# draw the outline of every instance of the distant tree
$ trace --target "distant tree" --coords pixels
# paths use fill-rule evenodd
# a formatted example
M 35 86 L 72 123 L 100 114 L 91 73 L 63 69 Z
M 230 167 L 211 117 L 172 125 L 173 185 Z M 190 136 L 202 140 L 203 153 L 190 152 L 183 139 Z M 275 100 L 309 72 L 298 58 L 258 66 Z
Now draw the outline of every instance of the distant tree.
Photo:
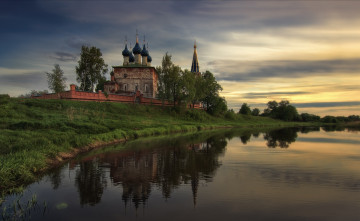
M 300 117 L 295 106 L 290 105 L 289 101 L 285 100 L 284 100 L 279 103 L 275 102 L 277 101 L 272 101 L 268 102 L 267 106 L 268 106 L 264 111 L 264 116 L 268 116 L 272 118 L 278 119 L 286 121 L 296 121 L 300 120 Z
M 255 116 L 259 116 L 260 112 L 261 111 L 257 108 L 254 108 L 251 113 L 251 115 Z
M 247 103 L 243 103 L 239 111 L 239 113 L 245 115 L 249 115 L 251 114 L 251 110 Z
M 43 94 L 47 94 L 49 93 L 48 90 L 38 91 L 34 90 L 31 90 L 31 91 L 25 94 L 22 94 L 17 97 L 22 98 L 30 98 L 32 96 L 38 96 Z
M 326 123 L 338 123 L 338 119 L 336 117 L 327 115 L 328 116 L 323 117 L 321 120 L 321 122 Z
M 105 74 L 108 70 L 101 53 L 100 49 L 93 46 L 91 47 L 86 46 L 82 46 L 80 57 L 80 59 L 78 62 L 78 66 L 76 66 L 77 82 L 79 82 L 81 90 L 86 91 L 93 91 L 95 86 L 98 82 L 102 80 Z
M 320 121 L 320 116 L 319 116 L 312 114 L 307 113 L 303 113 L 299 115 L 301 116 L 300 117 L 302 121 L 307 122 L 315 122 Z
M 64 77 L 64 73 L 61 69 L 59 65 L 60 64 L 56 64 L 55 63 L 54 68 L 51 73 L 47 72 L 46 73 L 48 82 L 48 86 L 50 90 L 51 90 L 55 93 L 58 93 L 64 91 L 66 86 L 65 87 L 66 78 Z

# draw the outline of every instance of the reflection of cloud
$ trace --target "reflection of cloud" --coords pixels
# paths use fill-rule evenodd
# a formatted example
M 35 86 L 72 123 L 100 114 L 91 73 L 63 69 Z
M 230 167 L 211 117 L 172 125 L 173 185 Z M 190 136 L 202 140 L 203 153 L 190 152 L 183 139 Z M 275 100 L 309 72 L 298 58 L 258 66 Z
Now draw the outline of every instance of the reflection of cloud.
M 76 60 L 76 56 L 70 53 L 62 52 L 55 52 L 55 55 L 51 56 L 50 57 L 60 61 L 66 62 L 69 61 L 74 61 Z
M 336 75 L 340 73 L 353 74 L 357 76 L 360 71 L 360 59 L 348 59 L 344 60 L 319 60 L 315 61 L 295 60 L 285 60 L 263 61 L 234 61 L 232 62 L 221 60 L 212 63 L 215 70 L 220 70 L 216 72 L 223 73 L 217 77 L 218 80 L 237 81 L 251 81 L 259 79 L 274 78 L 299 78 L 310 77 L 306 75 L 311 74 L 311 77 L 318 76 Z

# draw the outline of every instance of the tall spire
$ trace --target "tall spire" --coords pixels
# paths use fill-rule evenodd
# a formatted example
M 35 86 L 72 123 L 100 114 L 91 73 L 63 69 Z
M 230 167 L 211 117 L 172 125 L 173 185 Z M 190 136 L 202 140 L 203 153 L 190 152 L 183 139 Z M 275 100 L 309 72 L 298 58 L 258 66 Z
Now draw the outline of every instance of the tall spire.
M 196 73 L 200 73 L 199 69 L 199 65 L 198 61 L 196 47 L 197 49 L 196 42 L 195 40 L 194 47 L 193 59 L 192 61 L 191 72 Z

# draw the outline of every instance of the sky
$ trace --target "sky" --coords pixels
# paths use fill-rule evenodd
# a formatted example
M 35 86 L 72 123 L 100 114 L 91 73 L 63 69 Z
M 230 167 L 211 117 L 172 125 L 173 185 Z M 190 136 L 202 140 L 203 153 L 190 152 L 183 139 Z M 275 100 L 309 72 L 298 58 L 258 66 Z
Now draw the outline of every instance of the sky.
M 67 84 L 76 83 L 75 69 L 82 45 L 99 47 L 108 66 L 122 65 L 123 59 L 121 53 L 124 48 L 125 36 L 133 46 L 137 30 L 142 44 L 144 35 L 148 43 L 153 66 L 159 66 L 166 51 L 172 55 L 173 62 L 185 69 L 191 69 L 194 41 L 196 40 L 200 72 L 211 71 L 223 88 L 220 94 L 226 98 L 228 107 L 238 111 L 243 102 L 249 104 L 251 108 L 265 109 L 267 101 L 287 99 L 297 108 L 300 113 L 306 112 L 322 116 L 329 115 L 339 116 L 360 115 L 360 1 L 332 0 L 239 0 L 235 1 L 223 0 L 192 1 L 188 0 L 141 0 L 123 1 L 109 0 L 105 1 L 87 0 L 0 0 L 0 93 L 15 96 L 34 90 L 48 90 L 46 72 L 51 72 L 55 64 L 59 64 L 67 79 Z

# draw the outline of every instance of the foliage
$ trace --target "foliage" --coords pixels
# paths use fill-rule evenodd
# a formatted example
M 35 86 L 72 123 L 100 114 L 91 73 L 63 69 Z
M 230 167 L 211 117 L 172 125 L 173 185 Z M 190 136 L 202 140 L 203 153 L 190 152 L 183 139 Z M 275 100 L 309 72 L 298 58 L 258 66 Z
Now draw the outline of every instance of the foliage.
M 260 112 L 261 111 L 257 108 L 255 108 L 251 111 L 251 115 L 255 116 L 259 116 Z
M 301 113 L 300 115 L 300 119 L 304 122 L 316 122 L 320 121 L 320 116 L 315 115 L 313 114 L 305 113 Z
M 64 73 L 61 69 L 59 65 L 60 64 L 56 64 L 55 63 L 54 68 L 51 73 L 47 72 L 46 73 L 48 82 L 48 86 L 50 90 L 51 90 L 55 93 L 57 93 L 61 92 L 65 90 L 66 84 L 65 86 L 66 78 L 64 77 Z
M 102 76 L 99 80 L 97 85 L 96 86 L 95 92 L 96 91 L 100 91 L 98 90 L 104 91 L 104 85 L 106 81 L 106 78 Z
M 207 107 L 206 111 L 210 114 L 216 116 L 220 116 L 227 112 L 227 104 L 225 98 L 217 96 L 209 96 L 207 102 Z
M 76 66 L 77 82 L 79 82 L 81 90 L 86 91 L 93 91 L 96 84 L 103 80 L 105 74 L 108 70 L 103 58 L 100 49 L 93 46 L 91 47 L 86 46 L 82 46 L 80 57 L 80 59 L 78 62 L 78 66 Z
M 239 111 L 240 114 L 249 115 L 251 114 L 251 110 L 247 103 L 243 103 Z
M 269 101 L 267 105 L 268 106 L 264 111 L 264 116 L 268 116 L 275 119 L 278 119 L 286 121 L 296 121 L 300 119 L 299 115 L 295 106 L 290 105 L 289 101 L 285 100 L 283 100 L 279 103 L 278 103 L 275 101 Z
M 171 60 L 171 56 L 167 53 L 163 56 L 162 64 L 163 65 L 156 68 L 158 75 L 158 93 L 159 97 L 163 100 L 168 100 L 173 102 L 174 106 L 175 106 L 178 101 L 178 104 L 181 98 L 181 93 L 182 85 L 183 81 L 181 81 L 181 68 L 178 66 L 173 64 Z

